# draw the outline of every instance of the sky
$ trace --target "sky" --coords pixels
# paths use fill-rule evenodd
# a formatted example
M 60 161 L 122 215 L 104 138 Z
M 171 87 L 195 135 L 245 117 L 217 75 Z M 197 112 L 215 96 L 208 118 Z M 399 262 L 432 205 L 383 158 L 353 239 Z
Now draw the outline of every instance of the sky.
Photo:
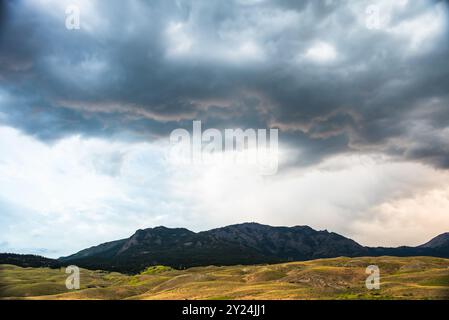
M 138 229 L 159 226 L 184 227 L 197 231 L 243 222 L 256 222 L 273 225 L 308 225 L 316 229 L 334 231 L 369 246 L 418 245 L 449 229 L 449 10 L 448 1 L 414 0 L 345 1 L 239 0 L 220 1 L 166 0 L 141 1 L 95 0 L 5 0 L 0 2 L 0 252 L 34 253 L 52 257 L 63 256 L 103 242 L 128 237 Z M 166 156 L 171 149 L 169 137 L 176 128 L 191 131 L 194 120 L 201 121 L 203 129 L 278 129 L 278 171 L 267 176 L 225 161 L 199 165 L 176 163 Z

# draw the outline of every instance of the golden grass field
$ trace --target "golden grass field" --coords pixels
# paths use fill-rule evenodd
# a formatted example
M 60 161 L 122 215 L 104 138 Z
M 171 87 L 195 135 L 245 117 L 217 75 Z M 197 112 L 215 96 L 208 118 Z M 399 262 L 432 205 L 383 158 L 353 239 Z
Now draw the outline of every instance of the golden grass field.
M 102 271 L 81 270 L 80 282 L 82 287 L 78 290 L 68 290 L 65 286 L 66 274 L 64 269 L 32 268 L 25 268 L 9 265 L 0 265 L 0 299 L 223 299 L 409 299 L 449 299 L 449 259 L 444 259 L 429 257 L 380 257 L 348 258 L 339 258 L 277 264 L 269 265 L 210 267 L 200 267 L 183 270 L 174 270 L 167 267 L 151 267 L 141 274 L 132 276 Z M 365 270 L 368 265 L 378 265 L 381 272 L 381 286 L 379 290 L 366 290 L 365 283 L 366 275 Z

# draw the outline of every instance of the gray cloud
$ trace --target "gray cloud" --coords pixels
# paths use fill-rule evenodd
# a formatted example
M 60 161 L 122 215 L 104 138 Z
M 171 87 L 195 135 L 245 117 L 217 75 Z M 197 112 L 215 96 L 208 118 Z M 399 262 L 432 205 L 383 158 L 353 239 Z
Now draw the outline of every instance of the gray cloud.
M 206 127 L 280 127 L 282 140 L 304 151 L 297 163 L 305 165 L 337 153 L 379 151 L 402 158 L 422 161 L 438 167 L 449 168 L 448 128 L 449 48 L 447 3 L 442 1 L 410 1 L 404 6 L 379 3 L 381 17 L 388 20 L 380 30 L 370 30 L 365 26 L 367 2 L 333 1 L 163 1 L 147 2 L 95 1 L 89 6 L 80 2 L 82 29 L 78 31 L 65 29 L 64 1 L 56 1 L 57 5 L 33 5 L 24 1 L 6 1 L 4 6 L 0 37 L 0 121 L 18 128 L 45 141 L 51 141 L 73 134 L 139 139 L 152 139 L 165 135 L 176 127 L 190 127 L 193 119 L 201 119 Z

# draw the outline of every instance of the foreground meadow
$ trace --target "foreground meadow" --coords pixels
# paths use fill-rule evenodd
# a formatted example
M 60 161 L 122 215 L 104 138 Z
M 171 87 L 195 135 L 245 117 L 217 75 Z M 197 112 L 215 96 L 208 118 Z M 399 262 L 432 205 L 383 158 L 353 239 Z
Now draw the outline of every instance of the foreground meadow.
M 269 265 L 208 267 L 200 267 L 183 270 L 176 270 L 166 267 L 151 267 L 137 275 L 127 275 L 102 271 L 81 270 L 80 290 L 68 290 L 65 285 L 67 275 L 64 269 L 32 268 L 25 268 L 9 265 L 0 265 L 0 299 L 449 299 L 449 259 L 426 257 L 380 257 L 348 258 L 337 258 Z M 378 265 L 381 273 L 381 285 L 379 290 L 366 290 L 365 280 L 368 276 L 365 272 L 367 265 Z

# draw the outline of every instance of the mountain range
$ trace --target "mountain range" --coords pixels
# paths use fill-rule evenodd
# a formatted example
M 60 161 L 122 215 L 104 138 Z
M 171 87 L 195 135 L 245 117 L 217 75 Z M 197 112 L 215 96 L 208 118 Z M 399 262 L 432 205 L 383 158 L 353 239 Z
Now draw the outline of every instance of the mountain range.
M 219 265 L 255 264 L 317 259 L 344 256 L 350 257 L 367 256 L 424 256 L 449 257 L 449 233 L 442 234 L 422 245 L 415 247 L 408 247 L 404 246 L 395 248 L 373 247 L 362 246 L 355 241 L 333 232 L 315 230 L 307 226 L 281 227 L 276 227 L 254 223 L 243 223 L 196 233 L 184 228 L 174 228 L 158 227 L 138 230 L 129 238 L 104 243 L 78 252 L 72 255 L 54 260 L 41 257 L 43 266 L 53 266 L 75 265 L 89 269 L 96 269 L 129 273 L 137 273 L 152 265 L 164 265 L 179 269 L 196 266 Z M 35 256 L 0 254 L 0 264 L 6 263 L 26 266 L 39 264 L 39 259 Z

